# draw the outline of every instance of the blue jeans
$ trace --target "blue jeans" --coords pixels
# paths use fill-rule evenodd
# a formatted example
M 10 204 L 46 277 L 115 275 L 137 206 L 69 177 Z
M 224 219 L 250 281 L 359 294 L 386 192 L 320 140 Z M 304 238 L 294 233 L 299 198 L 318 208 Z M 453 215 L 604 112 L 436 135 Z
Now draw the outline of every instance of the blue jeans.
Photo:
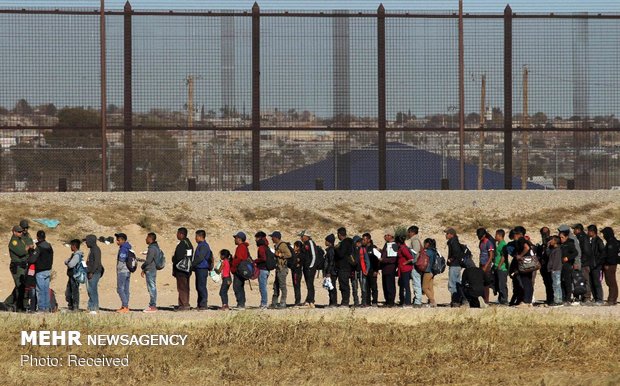
M 145 272 L 146 283 L 150 298 L 149 303 L 149 307 L 156 307 L 157 297 L 156 279 L 157 271 L 155 270 L 151 270 Z
M 37 305 L 38 311 L 46 312 L 50 311 L 50 300 L 49 291 L 51 271 L 47 269 L 46 271 L 42 271 L 35 274 L 36 284 L 36 291 Z
M 93 274 L 91 278 L 87 280 L 87 292 L 89 297 L 88 304 L 88 311 L 99 311 L 98 288 L 98 283 L 101 277 L 101 272 Z
M 269 270 L 260 270 L 260 271 L 258 279 L 259 285 L 259 289 L 261 297 L 260 306 L 265 308 L 268 304 L 268 297 L 267 286 L 269 274 Z
M 222 304 L 222 306 L 228 306 L 228 294 L 229 288 L 231 285 L 232 281 L 231 277 L 227 277 L 229 278 L 222 278 L 222 282 L 219 294 L 221 298 Z
M 131 273 L 127 271 L 121 271 L 117 273 L 117 293 L 118 293 L 123 307 L 128 307 L 129 300 L 130 294 L 129 289 L 130 291 L 130 279 Z
M 415 269 L 410 273 L 412 274 L 413 288 L 415 298 L 414 300 L 414 304 L 417 305 L 421 305 L 422 303 L 422 274 L 421 274 Z
M 409 283 L 411 279 L 411 272 L 401 272 L 399 276 L 399 298 L 400 306 L 407 305 L 411 305 L 411 291 Z
M 207 283 L 207 279 L 209 275 L 209 269 L 195 269 L 195 275 L 196 279 L 195 284 L 198 297 L 197 303 L 197 307 L 202 308 L 206 308 L 208 300 Z
M 460 284 L 461 266 L 449 266 L 449 274 L 448 289 L 451 294 L 451 303 L 457 303 L 461 302 L 461 297 L 458 290 L 457 284 Z
M 552 283 L 554 298 L 554 303 L 557 304 L 561 304 L 563 295 L 562 293 L 561 276 L 561 271 L 552 271 L 551 273 L 552 279 Z

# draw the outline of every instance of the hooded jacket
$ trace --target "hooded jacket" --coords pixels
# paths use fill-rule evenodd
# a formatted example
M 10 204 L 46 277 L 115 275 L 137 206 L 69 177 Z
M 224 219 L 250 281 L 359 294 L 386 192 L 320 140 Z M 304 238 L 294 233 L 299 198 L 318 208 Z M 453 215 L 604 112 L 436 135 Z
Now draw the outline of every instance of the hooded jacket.
M 353 243 L 351 238 L 347 237 L 339 242 L 335 250 L 336 252 L 336 267 L 338 271 L 347 272 L 351 272 L 352 269 L 349 257 L 353 255 Z
M 141 267 L 142 271 L 156 271 L 156 265 L 155 260 L 159 254 L 160 249 L 157 242 L 154 242 L 150 244 L 149 243 L 146 258 L 144 262 Z
M 255 261 L 259 270 L 267 270 L 266 262 L 267 258 L 267 250 L 269 247 L 269 243 L 267 239 L 265 238 L 261 238 L 256 242 L 257 246 L 257 257 Z
M 562 258 L 565 258 L 564 257 L 568 258 L 568 262 L 564 263 L 563 261 L 563 264 L 567 264 L 574 265 L 575 263 L 576 258 L 578 254 L 576 249 L 574 240 L 570 238 L 568 238 L 565 243 L 561 243 Z
M 382 250 L 382 260 L 380 263 L 381 268 L 384 275 L 394 275 L 396 271 L 397 261 L 397 244 L 393 242 L 390 242 L 385 244 Z
M 83 260 L 83 252 L 79 250 L 78 250 L 74 252 L 73 252 L 71 256 L 63 262 L 67 267 L 67 274 L 69 277 L 73 277 L 74 271 L 74 269 L 81 260 Z
M 612 230 L 609 228 L 604 228 L 602 232 L 604 237 L 606 241 L 603 260 L 605 265 L 614 265 L 618 264 L 619 260 L 620 248 L 620 244 L 614 235 Z
M 193 256 L 194 250 L 193 246 L 190 240 L 186 236 L 184 239 L 180 240 L 175 249 L 174 255 L 172 257 L 173 276 L 177 275 L 182 274 L 186 276 L 190 276 L 192 272 L 184 272 L 177 269 L 176 266 L 179 262 L 187 256 Z
M 101 251 L 97 243 L 97 239 L 95 235 L 90 235 L 86 237 L 85 242 L 87 246 L 90 250 L 87 260 L 87 272 L 90 274 L 100 273 L 103 274 L 104 269 L 102 265 L 101 256 Z
M 452 267 L 455 266 L 460 267 L 462 259 L 464 254 L 463 249 L 459 241 L 458 236 L 454 235 L 451 239 L 449 239 L 447 243 L 448 249 L 448 266 Z
M 406 244 L 400 244 L 398 250 L 397 254 L 398 258 L 398 267 L 399 273 L 404 273 L 412 271 L 414 266 L 409 262 L 412 262 L 414 258 L 410 249 Z
M 249 252 L 248 248 L 249 244 L 250 243 L 244 242 L 238 245 L 237 245 L 232 262 L 231 267 L 231 272 L 236 275 L 238 265 L 249 257 Z

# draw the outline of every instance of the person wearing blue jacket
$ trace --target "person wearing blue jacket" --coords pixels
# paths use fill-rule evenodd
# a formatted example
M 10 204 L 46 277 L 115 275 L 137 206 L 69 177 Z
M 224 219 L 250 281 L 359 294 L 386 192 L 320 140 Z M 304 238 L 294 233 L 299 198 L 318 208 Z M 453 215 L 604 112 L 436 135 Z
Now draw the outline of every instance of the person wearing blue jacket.
M 121 302 L 121 307 L 116 311 L 120 313 L 126 313 L 130 311 L 128 306 L 130 295 L 130 279 L 131 273 L 127 267 L 126 262 L 130 255 L 132 247 L 130 243 L 127 240 L 127 235 L 123 233 L 116 233 L 115 236 L 117 245 L 120 247 L 117 256 L 117 292 L 119 295 Z
M 434 276 L 432 270 L 433 267 L 437 258 L 436 240 L 429 238 L 424 240 L 423 245 L 426 253 L 429 258 L 429 263 L 426 269 L 422 274 L 422 286 L 423 294 L 427 297 L 429 306 L 432 307 L 436 307 L 436 302 L 434 296 Z
M 209 273 L 213 266 L 213 259 L 212 252 L 209 245 L 206 241 L 206 234 L 205 230 L 197 230 L 195 234 L 195 239 L 197 244 L 192 262 L 192 268 L 196 275 L 196 279 L 195 284 L 198 297 L 198 302 L 197 304 L 198 310 L 207 310 L 208 293 L 207 290 L 207 280 Z

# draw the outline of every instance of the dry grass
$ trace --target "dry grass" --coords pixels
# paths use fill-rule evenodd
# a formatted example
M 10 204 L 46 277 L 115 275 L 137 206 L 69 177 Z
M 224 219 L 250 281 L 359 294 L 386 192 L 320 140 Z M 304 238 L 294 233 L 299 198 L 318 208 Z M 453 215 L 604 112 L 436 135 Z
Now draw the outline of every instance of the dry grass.
M 554 207 L 532 211 L 526 205 L 523 212 L 510 216 L 495 209 L 491 210 L 487 208 L 470 208 L 460 211 L 442 212 L 437 215 L 444 227 L 453 227 L 461 232 L 470 233 L 481 227 L 489 229 L 510 228 L 518 225 L 540 227 L 544 225 L 552 226 L 564 223 L 571 224 L 581 221 L 587 226 L 588 224 L 613 220 L 617 223 L 620 217 L 620 206 L 612 206 L 607 202 L 601 203 L 590 203 L 578 206 L 568 206 L 564 207 L 559 204 Z
M 27 379 L 44 379 L 53 384 L 109 384 L 121 381 L 125 384 L 249 384 L 253 383 L 274 384 L 506 384 L 617 384 L 620 380 L 618 363 L 620 324 L 616 321 L 602 318 L 590 319 L 567 315 L 489 310 L 483 313 L 439 312 L 420 317 L 412 313 L 409 318 L 386 318 L 370 321 L 353 313 L 340 317 L 297 315 L 271 316 L 249 312 L 229 316 L 188 321 L 104 315 L 93 318 L 86 315 L 54 315 L 45 319 L 8 315 L 1 318 L 0 340 L 13 349 L 0 352 L 0 368 L 6 384 L 25 384 Z M 32 329 L 69 330 L 77 326 L 83 334 L 96 333 L 185 333 L 190 335 L 186 347 L 59 347 L 18 347 L 19 331 Z M 81 355 L 130 355 L 130 371 L 108 368 L 57 369 L 28 368 L 28 378 L 18 364 L 20 354 L 64 356 L 69 352 Z
M 250 228 L 260 228 L 271 222 L 281 228 L 297 230 L 307 229 L 317 232 L 332 232 L 340 226 L 346 226 L 351 230 L 359 233 L 374 229 L 392 228 L 402 224 L 413 224 L 419 217 L 414 207 L 406 203 L 395 204 L 391 203 L 386 206 L 376 206 L 347 203 L 343 203 L 323 210 L 314 210 L 287 204 L 280 207 L 260 207 L 241 209 L 241 221 Z

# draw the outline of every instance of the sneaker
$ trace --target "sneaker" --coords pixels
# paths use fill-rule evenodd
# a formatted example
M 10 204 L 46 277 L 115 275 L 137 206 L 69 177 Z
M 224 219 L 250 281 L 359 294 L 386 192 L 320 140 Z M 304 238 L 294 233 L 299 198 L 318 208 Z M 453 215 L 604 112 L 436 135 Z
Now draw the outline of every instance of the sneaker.
M 97 315 L 97 311 L 92 310 L 88 312 L 90 313 L 88 314 L 93 315 Z
M 416 309 L 418 308 L 422 308 L 422 305 L 420 304 L 416 304 L 412 305 L 412 308 Z
M 525 303 L 521 303 L 515 306 L 517 308 L 531 308 L 532 306 L 532 304 Z
M 182 311 L 189 311 L 190 309 L 190 307 L 186 306 L 179 306 L 175 308 L 175 311 L 181 312 Z
M 128 313 L 129 311 L 128 307 L 122 307 L 115 312 L 119 313 Z
M 565 305 L 562 303 L 553 303 L 548 306 L 550 307 L 561 307 Z
M 286 309 L 287 307 L 287 305 L 283 303 L 279 304 L 275 307 L 278 309 Z
M 480 304 L 480 308 L 483 309 L 487 308 L 488 306 L 482 297 L 478 297 L 479 302 Z
M 198 307 L 197 310 L 200 311 L 207 311 L 208 309 L 208 307 Z
M 223 311 L 229 311 L 230 309 L 228 305 L 223 305 L 221 308 L 220 306 L 220 310 Z
M 578 301 L 573 301 L 572 303 L 571 301 L 571 306 L 581 306 L 582 304 Z
M 156 312 L 158 311 L 157 307 L 152 307 L 150 306 L 146 308 L 142 311 L 145 313 L 151 313 Z
M 269 307 L 266 305 L 261 305 L 260 308 L 262 310 L 267 310 Z

